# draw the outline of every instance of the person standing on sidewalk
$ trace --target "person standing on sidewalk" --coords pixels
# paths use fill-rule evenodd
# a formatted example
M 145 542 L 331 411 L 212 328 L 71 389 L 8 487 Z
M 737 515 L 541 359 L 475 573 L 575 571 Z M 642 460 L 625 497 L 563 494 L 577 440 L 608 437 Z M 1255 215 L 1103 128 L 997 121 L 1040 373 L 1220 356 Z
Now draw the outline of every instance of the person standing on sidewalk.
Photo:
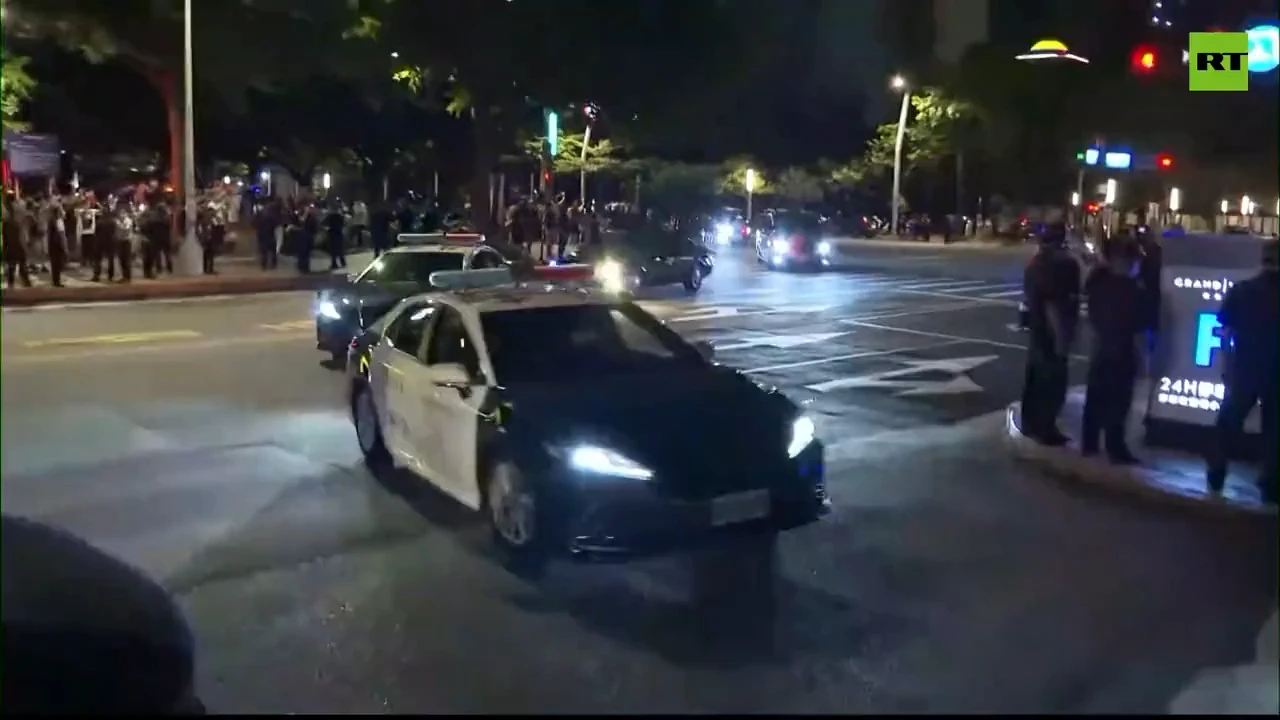
M 1231 450 L 1243 432 L 1244 423 L 1256 405 L 1261 405 L 1262 474 L 1260 484 L 1264 499 L 1274 505 L 1280 495 L 1277 477 L 1277 433 L 1277 404 L 1280 400 L 1280 285 L 1280 243 L 1273 238 L 1264 242 L 1261 272 L 1249 279 L 1236 284 L 1227 291 L 1218 315 L 1224 334 L 1223 349 L 1226 353 L 1225 394 L 1218 412 L 1214 441 L 1207 458 L 1207 487 L 1212 492 L 1220 492 L 1225 484 Z
M 351 232 L 354 243 L 357 248 L 363 248 L 363 243 L 365 238 L 365 234 L 369 227 L 370 219 L 370 214 L 367 204 L 362 200 L 356 199 L 352 207 Z
M 320 229 L 320 221 L 318 209 L 312 204 L 308 203 L 301 211 L 299 241 L 296 258 L 298 271 L 303 274 L 309 274 L 311 270 L 311 261 Z
M 211 275 L 216 274 L 215 265 L 215 259 L 225 240 L 228 211 L 225 200 L 221 199 L 213 199 L 206 206 L 206 231 L 202 240 L 202 270 L 204 274 Z
M 278 208 L 274 200 L 260 207 L 253 219 L 261 270 L 275 270 L 278 264 L 278 258 L 276 240 L 276 227 L 279 221 Z
M 47 222 L 47 244 L 50 266 L 51 284 L 55 287 L 63 287 L 62 276 L 68 262 L 68 253 L 66 231 L 66 215 L 59 197 L 54 197 L 50 202 L 49 212 Z
M 382 201 L 377 203 L 369 218 L 369 231 L 374 258 L 378 257 L 390 247 L 393 216 L 390 208 L 386 202 Z
M 2 225 L 2 248 L 6 287 L 12 289 L 18 280 L 25 287 L 31 287 L 32 283 L 27 265 L 27 258 L 22 226 L 13 197 L 6 193 L 4 199 Z
M 113 250 L 120 269 L 121 282 L 130 283 L 132 278 L 133 247 L 135 235 L 135 222 L 130 208 L 122 202 L 115 210 L 116 232 L 116 243 Z
M 1024 278 L 1029 324 L 1028 345 L 1022 404 L 1022 430 L 1025 435 L 1045 445 L 1062 446 L 1070 441 L 1057 427 L 1057 418 L 1065 402 L 1068 380 L 1069 352 L 1074 340 L 1080 305 L 1080 268 L 1067 251 L 1065 226 L 1059 223 L 1050 227 L 1042 237 L 1040 249 L 1027 267 Z
M 1120 465 L 1138 464 L 1138 460 L 1130 452 L 1126 438 L 1126 426 L 1140 362 L 1139 338 L 1146 325 L 1142 291 L 1136 277 L 1140 260 L 1138 248 L 1133 242 L 1115 241 L 1104 247 L 1105 266 L 1094 267 L 1084 285 L 1089 301 L 1088 318 L 1093 331 L 1093 340 L 1088 372 L 1081 441 L 1082 452 L 1086 455 L 1098 454 L 1100 436 L 1104 439 L 1107 453 L 1112 463 Z
M 336 204 L 330 204 L 324 217 L 323 222 L 326 234 L 325 248 L 330 260 L 330 271 L 346 267 L 345 239 L 345 217 L 340 206 Z
M 114 210 L 109 207 L 100 207 L 96 218 L 94 240 L 93 244 L 94 252 L 92 259 L 93 270 L 92 281 L 101 282 L 104 260 L 106 264 L 107 281 L 113 281 L 115 273 L 116 243 L 117 228 Z

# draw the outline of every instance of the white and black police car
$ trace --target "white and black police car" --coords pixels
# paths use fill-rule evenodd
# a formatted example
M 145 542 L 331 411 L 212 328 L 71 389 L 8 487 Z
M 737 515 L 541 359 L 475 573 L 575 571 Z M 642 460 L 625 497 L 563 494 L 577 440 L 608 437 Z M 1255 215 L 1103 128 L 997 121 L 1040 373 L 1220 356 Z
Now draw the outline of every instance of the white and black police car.
M 348 361 L 349 399 L 358 443 L 370 466 L 405 468 L 485 518 L 497 549 L 512 568 L 537 569 L 556 556 L 585 560 L 618 560 L 673 550 L 723 532 L 776 533 L 813 522 L 828 511 L 821 443 L 812 420 L 776 390 L 764 389 L 739 372 L 710 361 L 710 346 L 692 345 L 639 306 L 588 284 L 590 267 L 540 268 L 529 281 L 516 282 L 509 270 L 436 273 L 432 284 L 456 289 L 406 298 L 352 343 Z
M 430 278 L 435 272 L 500 268 L 508 265 L 508 260 L 496 249 L 483 243 L 483 238 L 477 234 L 451 234 L 438 233 L 426 235 L 401 235 L 401 244 L 387 251 L 358 274 L 347 276 L 339 286 L 317 292 L 314 309 L 317 349 L 332 355 L 335 362 L 344 359 L 351 339 L 406 297 L 430 290 Z

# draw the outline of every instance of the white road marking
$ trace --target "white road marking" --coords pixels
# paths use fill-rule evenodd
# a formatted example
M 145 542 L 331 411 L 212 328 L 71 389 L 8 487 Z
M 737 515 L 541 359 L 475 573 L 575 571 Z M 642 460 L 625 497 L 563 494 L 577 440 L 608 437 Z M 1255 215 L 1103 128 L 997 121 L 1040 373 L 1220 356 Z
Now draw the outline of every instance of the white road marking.
M 778 371 L 802 367 L 809 367 L 834 362 L 890 355 L 902 353 L 933 349 L 959 343 L 955 341 L 947 341 L 906 348 L 869 351 L 772 365 L 743 370 L 744 374 L 754 374 Z
M 1020 296 L 1025 292 L 1020 287 L 1016 289 L 985 294 L 980 297 L 991 299 L 998 298 L 1008 298 Z
M 1022 351 L 1026 350 L 1025 345 L 1008 343 L 982 338 L 975 338 L 921 330 L 902 328 L 878 324 L 857 320 L 844 320 L 845 324 L 890 332 L 896 332 L 943 340 L 948 340 L 955 343 L 966 343 L 979 344 Z M 1071 359 L 1088 361 L 1088 356 L 1074 354 L 1067 356 Z
M 819 343 L 849 334 L 851 330 L 846 332 L 833 332 L 791 335 L 765 335 L 747 338 L 732 344 L 715 346 L 717 352 L 763 347 L 770 347 L 776 349 L 790 349 L 804 345 Z
M 899 389 L 898 396 L 944 395 L 981 392 L 985 389 L 970 378 L 967 373 L 998 358 L 995 354 L 975 357 L 916 360 L 903 360 L 906 367 L 834 379 L 805 386 L 808 390 L 825 393 L 844 389 L 867 388 Z M 917 378 L 913 380 L 907 376 L 930 372 L 945 372 L 953 375 L 950 379 L 939 381 Z

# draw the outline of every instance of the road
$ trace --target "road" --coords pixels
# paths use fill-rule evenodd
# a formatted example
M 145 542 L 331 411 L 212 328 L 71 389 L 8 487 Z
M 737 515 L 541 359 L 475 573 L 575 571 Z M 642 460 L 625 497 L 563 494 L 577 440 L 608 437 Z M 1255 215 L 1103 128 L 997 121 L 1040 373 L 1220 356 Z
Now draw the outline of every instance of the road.
M 1276 608 L 1276 525 L 1225 525 L 1065 486 L 1014 463 L 999 446 L 1000 409 L 1020 394 L 1021 336 L 1009 329 L 1023 257 L 1016 254 L 887 249 L 856 251 L 838 271 L 813 276 L 761 272 L 748 258 L 725 254 L 697 300 L 661 293 L 646 304 L 686 335 L 715 342 L 718 358 L 808 403 L 828 444 L 832 517 L 783 537 L 771 579 L 754 577 L 710 606 L 692 591 L 711 571 L 681 555 L 624 566 L 561 566 L 535 585 L 510 577 L 487 557 L 481 529 L 438 497 L 403 477 L 374 478 L 363 468 L 343 404 L 341 383 L 313 349 L 306 294 L 4 313 L 1 341 L 3 508 L 65 527 L 152 572 L 179 596 L 199 635 L 201 695 L 217 712 L 581 712 L 1164 712 L 1178 691 L 1205 669 L 1250 662 L 1259 630 Z M 771 614 L 746 613 L 769 581 L 778 600 Z

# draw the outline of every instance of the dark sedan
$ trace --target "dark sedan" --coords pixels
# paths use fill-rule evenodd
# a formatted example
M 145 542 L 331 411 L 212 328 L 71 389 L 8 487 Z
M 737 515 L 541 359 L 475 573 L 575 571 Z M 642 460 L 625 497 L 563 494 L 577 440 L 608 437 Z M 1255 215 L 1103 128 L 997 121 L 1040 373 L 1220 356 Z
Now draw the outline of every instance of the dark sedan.
M 828 236 L 828 226 L 821 216 L 805 212 L 774 212 L 761 219 L 755 243 L 758 262 L 772 269 L 821 269 L 830 266 L 833 258 L 833 248 Z
M 469 244 L 425 244 L 398 247 L 384 254 L 360 273 L 349 277 L 338 287 L 317 293 L 314 309 L 317 349 L 329 353 L 336 362 L 345 358 L 350 340 L 383 315 L 403 298 L 432 290 L 430 276 L 435 272 L 505 267 L 508 263 L 498 251 L 488 246 Z

